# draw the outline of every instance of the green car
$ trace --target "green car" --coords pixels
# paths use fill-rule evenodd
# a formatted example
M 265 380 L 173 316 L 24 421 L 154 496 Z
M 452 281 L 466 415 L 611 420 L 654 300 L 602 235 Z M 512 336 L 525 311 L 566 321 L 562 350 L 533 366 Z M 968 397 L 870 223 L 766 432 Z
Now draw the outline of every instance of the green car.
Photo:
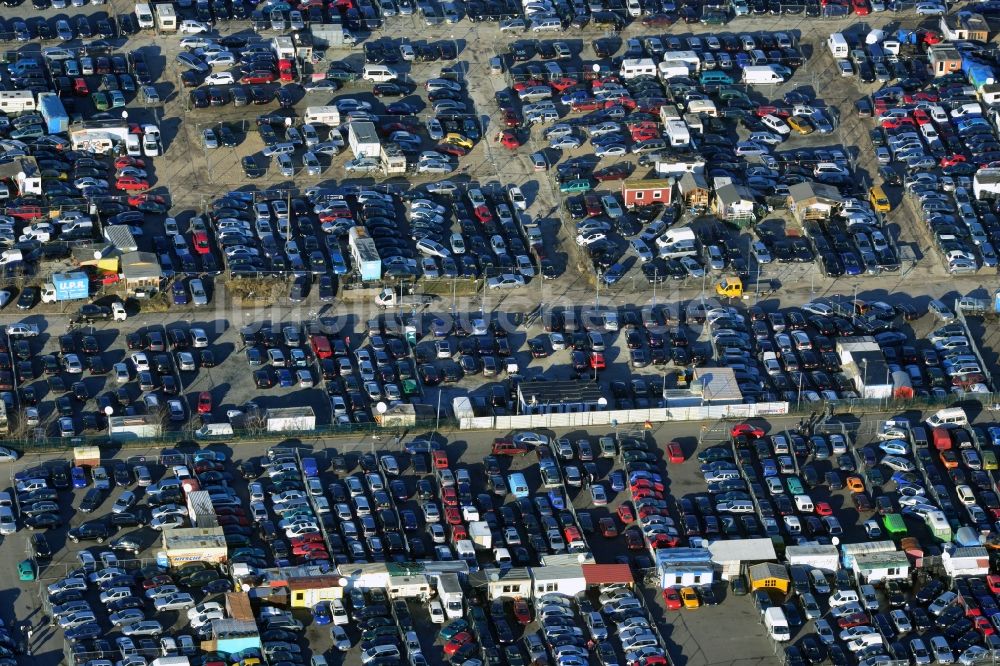
M 402 383 L 402 387 L 404 395 L 408 397 L 416 395 L 420 395 L 420 391 L 419 384 L 413 379 L 405 379 Z
M 470 625 L 465 619 L 455 619 L 440 630 L 439 634 L 446 642 L 459 633 L 470 630 Z
M 391 636 L 395 637 L 398 636 L 398 629 L 394 626 L 380 626 L 363 632 L 362 637 L 362 641 L 371 641 L 384 636 Z
M 590 181 L 585 179 L 576 179 L 578 180 L 573 180 L 560 184 L 559 190 L 563 193 L 581 193 L 590 191 L 592 188 Z
M 33 581 L 36 577 L 35 565 L 33 560 L 29 559 L 25 559 L 18 563 L 18 568 L 19 580 L 24 581 Z
M 787 485 L 790 493 L 794 495 L 799 495 L 804 494 L 804 488 L 800 480 L 795 476 L 789 476 L 786 480 Z
M 91 99 L 95 107 L 99 111 L 107 111 L 110 107 L 110 102 L 106 93 L 102 92 L 95 92 L 91 94 Z

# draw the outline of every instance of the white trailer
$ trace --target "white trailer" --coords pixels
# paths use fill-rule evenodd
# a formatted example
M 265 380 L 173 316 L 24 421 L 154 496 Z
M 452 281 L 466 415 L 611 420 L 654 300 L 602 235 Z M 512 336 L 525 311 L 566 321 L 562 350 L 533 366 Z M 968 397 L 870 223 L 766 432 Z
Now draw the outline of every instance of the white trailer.
M 418 598 L 423 602 L 427 600 L 431 595 L 431 587 L 426 576 L 422 575 L 413 575 L 411 576 L 390 576 L 388 580 L 387 592 L 389 599 L 408 598 Z
M 316 418 L 314 410 L 310 407 L 295 407 L 291 408 L 278 408 L 266 410 L 265 419 L 268 432 L 297 431 L 311 431 L 316 429 Z
M 11 115 L 36 110 L 37 106 L 35 96 L 33 92 L 29 90 L 15 90 L 11 91 L 0 91 L 0 110 L 6 114 Z
M 377 130 L 373 122 L 366 121 L 349 122 L 348 129 L 348 142 L 353 153 L 356 158 L 367 157 L 379 158 L 381 154 L 381 145 Z
M 338 127 L 341 122 L 340 112 L 336 106 L 327 105 L 325 106 L 310 106 L 306 108 L 303 121 L 308 124 L 321 125 L 329 127 Z
M 162 421 L 155 415 L 138 415 L 134 416 L 110 416 L 108 428 L 110 438 L 115 441 L 129 441 L 139 439 L 160 437 L 162 433 Z

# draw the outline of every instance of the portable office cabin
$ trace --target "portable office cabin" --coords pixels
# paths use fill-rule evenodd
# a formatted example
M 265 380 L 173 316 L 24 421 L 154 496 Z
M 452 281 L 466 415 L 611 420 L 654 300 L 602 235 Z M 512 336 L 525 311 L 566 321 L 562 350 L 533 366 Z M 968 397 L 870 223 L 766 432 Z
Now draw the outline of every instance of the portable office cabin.
M 532 593 L 532 577 L 529 569 L 521 567 L 502 570 L 492 570 L 484 571 L 488 593 L 488 598 L 492 600 L 505 598 L 530 598 Z
M 673 179 L 627 179 L 622 182 L 622 194 L 625 206 L 630 209 L 659 203 L 668 206 L 671 202 L 671 196 L 674 183 Z
M 162 537 L 164 559 L 168 566 L 178 566 L 184 563 L 197 561 L 217 564 L 228 560 L 228 549 L 223 528 L 219 527 L 211 528 L 181 528 L 165 531 Z
M 660 580 L 660 585 L 662 589 L 692 586 L 709 586 L 714 583 L 716 571 L 714 566 L 710 563 L 706 564 L 692 563 L 665 563 L 659 568 Z
M 586 581 L 580 565 L 566 565 L 564 566 L 549 566 L 535 567 L 531 569 L 533 597 L 537 598 L 552 592 L 573 596 L 586 590 Z
M 893 550 L 886 552 L 861 553 L 854 556 L 852 568 L 858 580 L 870 583 L 875 583 L 893 580 L 905 580 L 909 578 L 910 561 L 905 552 Z

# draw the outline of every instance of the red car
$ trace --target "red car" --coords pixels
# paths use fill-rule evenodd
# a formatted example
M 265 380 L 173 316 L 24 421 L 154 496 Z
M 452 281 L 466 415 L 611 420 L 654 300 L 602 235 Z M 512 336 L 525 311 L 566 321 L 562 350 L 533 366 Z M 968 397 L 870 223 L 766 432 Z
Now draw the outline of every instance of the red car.
M 630 524 L 635 521 L 635 516 L 633 511 L 631 505 L 627 503 L 623 503 L 617 510 L 617 515 L 622 522 L 626 524 Z
M 143 589 L 147 590 L 152 589 L 161 585 L 170 585 L 174 584 L 172 577 L 166 574 L 160 574 L 144 580 L 143 579 L 142 584 Z
M 741 435 L 745 435 L 753 439 L 758 439 L 764 436 L 765 433 L 763 429 L 748 423 L 743 423 L 735 425 L 731 430 L 731 436 L 735 438 Z
M 546 86 L 546 82 L 538 79 L 531 79 L 524 81 L 515 83 L 513 86 L 513 90 L 520 92 L 529 88 L 542 86 Z
M 463 540 L 469 540 L 469 535 L 467 529 L 464 524 L 458 524 L 452 526 L 452 530 L 451 537 L 453 542 L 457 542 Z
M 514 131 L 508 129 L 500 132 L 497 136 L 496 141 L 509 150 L 514 150 L 521 146 L 521 142 L 517 135 Z
M 550 84 L 557 92 L 562 92 L 578 84 L 578 81 L 572 78 L 566 77 L 565 77 L 551 81 Z
M 121 156 L 116 159 L 114 163 L 115 169 L 120 169 L 128 166 L 132 166 L 140 168 L 144 168 L 145 166 L 144 160 L 130 156 Z M 132 203 L 130 198 L 130 205 L 137 205 Z
M 457 493 L 454 487 L 444 487 L 442 490 L 442 499 L 445 505 L 457 507 L 458 505 L 458 500 Z
M 824 502 L 817 502 L 813 506 L 817 516 L 833 516 L 833 508 L 828 503 Z
M 90 92 L 86 82 L 84 78 L 80 77 L 73 80 L 73 89 L 75 94 L 79 96 L 86 96 L 90 94 Z
M 634 492 L 646 488 L 661 492 L 665 491 L 665 487 L 663 483 L 646 478 L 636 478 L 629 488 Z
M 925 110 L 917 108 L 913 111 L 913 115 L 914 119 L 918 125 L 924 125 L 932 122 L 932 120 Z
M 239 81 L 244 84 L 265 84 L 274 82 L 277 78 L 273 71 L 257 71 L 244 75 Z
M 126 191 L 135 191 L 142 192 L 147 190 L 150 188 L 150 184 L 146 181 L 135 177 L 122 177 L 117 180 L 115 184 L 116 189 Z
M 957 164 L 962 163 L 966 161 L 966 157 L 961 154 L 955 154 L 943 157 L 940 161 L 940 166 L 945 167 L 949 166 L 953 166 Z
M 503 119 L 504 125 L 508 128 L 517 128 L 521 126 L 522 122 L 520 114 L 515 110 L 505 110 L 503 113 Z
M 860 612 L 847 615 L 838 619 L 837 623 L 840 628 L 845 629 L 858 626 L 864 626 L 869 624 L 870 622 L 868 615 Z
M 311 533 L 291 538 L 290 543 L 293 547 L 299 545 L 306 543 L 322 542 L 322 535 L 319 533 Z
M 871 13 L 871 8 L 867 0 L 853 0 L 852 5 L 854 13 L 859 16 L 865 16 Z
M 532 617 L 531 608 L 529 602 L 524 599 L 515 599 L 513 603 L 513 614 L 518 623 L 522 625 L 530 624 Z
M 668 443 L 666 448 L 668 461 L 675 464 L 683 463 L 685 459 L 681 445 L 677 441 L 672 441 Z
M 211 246 L 209 242 L 207 233 L 202 231 L 196 231 L 193 236 L 194 240 L 194 246 L 197 253 L 202 255 L 211 253 Z
M 601 101 L 594 99 L 589 99 L 585 100 L 581 100 L 571 103 L 571 112 L 587 112 L 602 109 L 604 105 Z
M 592 369 L 596 370 L 605 369 L 606 365 L 605 359 L 602 353 L 594 351 L 591 351 L 589 359 L 589 364 Z
M 460 632 L 454 636 L 444 645 L 443 649 L 444 653 L 450 656 L 454 654 L 464 645 L 473 641 L 472 635 L 468 632 Z
M 652 489 L 653 488 L 639 488 L 632 491 L 632 496 L 635 500 L 647 498 L 660 499 L 664 499 L 663 493 Z
M 210 393 L 206 391 L 199 394 L 197 408 L 197 412 L 200 414 L 209 414 L 212 409 L 212 398 Z
M 468 154 L 469 150 L 465 147 L 454 144 L 442 144 L 436 147 L 437 151 L 458 157 L 462 157 Z
M 460 510 L 456 507 L 445 507 L 444 511 L 447 524 L 456 525 L 460 524 L 462 520 Z
M 6 214 L 21 220 L 31 220 L 43 218 L 43 212 L 40 206 L 26 205 L 9 207 L 4 210 Z
M 674 588 L 665 588 L 663 591 L 663 596 L 666 607 L 669 610 L 680 610 L 682 606 L 682 601 L 678 591 Z

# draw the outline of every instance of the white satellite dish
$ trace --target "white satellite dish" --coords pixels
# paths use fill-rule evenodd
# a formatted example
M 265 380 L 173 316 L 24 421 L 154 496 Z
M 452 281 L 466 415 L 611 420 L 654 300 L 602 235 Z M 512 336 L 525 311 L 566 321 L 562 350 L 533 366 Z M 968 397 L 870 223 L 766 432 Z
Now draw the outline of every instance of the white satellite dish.
M 596 62 L 592 64 L 592 69 L 594 73 L 599 73 L 601 70 L 601 66 L 600 64 Z
M 110 405 L 109 405 L 104 408 L 104 413 L 109 417 L 113 415 L 114 413 L 114 408 Z
M 599 406 L 604 407 L 608 406 L 608 402 L 606 398 L 602 396 L 603 397 L 599 397 L 597 401 Z
M 383 414 L 387 412 L 388 406 L 384 401 L 381 401 L 376 404 L 376 409 L 379 414 Z

